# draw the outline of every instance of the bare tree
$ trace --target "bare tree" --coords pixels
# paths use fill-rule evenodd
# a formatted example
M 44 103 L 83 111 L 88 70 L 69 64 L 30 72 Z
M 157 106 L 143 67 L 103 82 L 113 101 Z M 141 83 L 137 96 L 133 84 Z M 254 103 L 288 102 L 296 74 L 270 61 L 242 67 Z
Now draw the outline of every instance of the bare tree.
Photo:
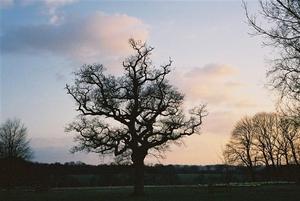
M 245 117 L 238 121 L 237 123 L 232 131 L 230 140 L 227 144 L 223 153 L 225 160 L 228 164 L 243 165 L 249 168 L 250 173 L 253 180 L 254 180 L 254 173 L 253 168 L 255 167 L 256 163 L 256 151 L 254 145 L 254 131 L 255 131 L 253 122 L 251 118 L 249 117 Z
M 280 118 L 279 126 L 280 134 L 277 140 L 279 157 L 280 157 L 280 162 L 282 157 L 284 158 L 286 166 L 287 165 L 289 165 L 291 160 L 291 156 L 289 142 L 286 137 L 287 134 L 290 130 L 290 123 L 284 118 Z M 282 163 L 283 162 L 279 163 L 282 164 Z
M 298 148 L 300 144 L 300 136 L 299 127 L 296 125 L 295 124 L 294 120 L 284 116 L 283 118 L 282 116 L 280 121 L 282 130 L 281 134 L 283 139 L 285 143 L 287 143 L 289 153 L 290 151 L 291 153 L 291 157 L 294 163 L 298 165 L 299 165 L 299 157 Z
M 166 78 L 169 73 L 172 62 L 171 59 L 168 63 L 157 68 L 153 65 L 150 58 L 153 48 L 144 43 L 135 41 L 131 38 L 129 42 L 135 53 L 123 62 L 124 75 L 119 77 L 104 74 L 104 67 L 98 64 L 90 65 L 84 65 L 79 71 L 75 73 L 75 81 L 73 85 L 66 85 L 67 93 L 71 95 L 75 101 L 80 115 L 77 120 L 69 125 L 66 131 L 76 131 L 78 134 L 76 138 L 78 145 L 74 147 L 74 151 L 86 151 L 104 154 L 113 154 L 118 157 L 129 157 L 133 164 L 135 174 L 134 189 L 134 194 L 139 195 L 144 193 L 144 160 L 151 150 L 163 151 L 172 143 L 182 138 L 199 132 L 203 117 L 207 115 L 204 104 L 191 110 L 189 119 L 185 116 L 182 107 L 184 95 L 175 88 L 169 84 Z
M 241 165 L 248 167 L 253 178 L 255 171 L 253 171 L 256 165 L 263 165 L 267 167 L 273 167 L 269 170 L 276 170 L 273 168 L 283 165 L 290 165 L 294 164 L 299 165 L 300 157 L 300 132 L 298 123 L 294 117 L 287 116 L 284 114 L 260 112 L 251 117 L 245 117 L 238 121 L 233 130 L 230 140 L 226 145 L 223 155 L 225 160 L 228 164 Z
M 262 156 L 261 157 L 266 166 L 272 165 L 274 168 L 277 164 L 277 159 L 278 149 L 277 140 L 279 135 L 278 128 L 278 118 L 276 114 L 274 113 L 267 113 L 263 112 L 256 114 L 253 118 L 253 120 L 255 128 L 255 145 L 260 152 Z
M 9 119 L 0 125 L 0 158 L 5 159 L 21 159 L 28 160 L 32 158 L 33 154 L 33 153 L 29 145 L 29 141 L 27 138 L 27 128 L 23 125 L 19 119 L 15 119 L 13 120 Z
M 263 44 L 273 47 L 278 50 L 280 54 L 278 58 L 274 59 L 274 64 L 268 73 L 272 84 L 275 88 L 281 91 L 283 97 L 287 96 L 299 102 L 300 100 L 300 0 L 272 0 L 266 1 L 260 0 L 260 8 L 261 6 L 260 14 L 267 23 L 258 22 L 256 16 L 250 16 L 246 4 L 245 4 L 246 15 L 250 26 L 255 30 L 255 34 L 263 36 L 265 40 Z

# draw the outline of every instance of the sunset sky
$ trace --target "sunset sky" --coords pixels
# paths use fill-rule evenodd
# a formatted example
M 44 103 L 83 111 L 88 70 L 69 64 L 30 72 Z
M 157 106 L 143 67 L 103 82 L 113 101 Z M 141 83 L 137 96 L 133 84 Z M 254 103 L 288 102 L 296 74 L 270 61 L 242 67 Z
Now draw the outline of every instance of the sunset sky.
M 1 0 L 0 14 L 1 20 L 0 35 L 1 67 L 0 122 L 4 121 L 8 118 L 20 118 L 28 129 L 35 157 L 33 161 L 52 162 L 81 161 L 92 164 L 99 164 L 109 160 L 94 154 L 77 153 L 73 155 L 69 153 L 74 135 L 64 132 L 64 128 L 76 117 L 75 104 L 64 88 L 66 83 L 72 83 L 72 72 L 85 63 L 103 63 L 110 73 L 118 75 L 122 73 L 121 61 L 132 53 L 128 44 L 129 37 L 144 41 L 155 48 L 152 61 L 157 65 L 166 63 L 170 57 L 174 60 L 173 71 L 168 79 L 185 94 L 185 106 L 189 107 L 201 103 L 207 103 L 209 115 L 204 121 L 201 134 L 186 138 L 185 145 L 172 147 L 170 152 L 166 152 L 166 159 L 159 161 L 165 164 L 212 164 L 221 163 L 221 151 L 228 139 L 235 122 L 245 115 L 251 115 L 257 112 L 274 110 L 276 101 L 274 93 L 267 89 L 265 75 L 269 65 L 268 61 L 275 53 L 261 44 L 262 38 L 250 36 L 251 29 L 247 24 L 241 1 L 136 1 L 56 0 Z M 252 13 L 256 13 L 258 8 L 257 1 L 248 1 L 249 8 Z M 157 163 L 156 158 L 147 158 L 148 163 Z

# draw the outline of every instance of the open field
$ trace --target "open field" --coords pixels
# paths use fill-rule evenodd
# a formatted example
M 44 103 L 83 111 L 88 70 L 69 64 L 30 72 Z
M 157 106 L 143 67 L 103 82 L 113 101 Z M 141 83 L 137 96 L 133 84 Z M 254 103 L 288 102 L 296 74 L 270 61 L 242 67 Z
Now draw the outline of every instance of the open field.
M 139 201 L 196 201 L 200 200 L 205 201 L 295 201 L 299 199 L 300 195 L 300 185 L 286 184 L 284 185 L 265 185 L 253 187 L 219 187 L 213 186 L 209 187 L 189 186 L 146 186 L 146 195 L 143 197 L 136 198 L 129 196 L 133 189 L 130 187 L 104 187 L 82 188 L 59 188 L 50 190 L 46 192 L 20 191 L 15 190 L 9 191 L 0 191 L 0 200 L 3 201 Z

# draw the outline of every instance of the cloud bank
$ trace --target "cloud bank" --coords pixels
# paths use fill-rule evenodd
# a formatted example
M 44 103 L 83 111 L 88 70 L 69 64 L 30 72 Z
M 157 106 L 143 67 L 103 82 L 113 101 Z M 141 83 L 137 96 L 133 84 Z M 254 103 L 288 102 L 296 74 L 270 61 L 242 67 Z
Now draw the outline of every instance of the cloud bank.
M 252 97 L 242 95 L 242 92 L 247 88 L 246 84 L 239 80 L 239 70 L 236 68 L 229 65 L 219 64 L 208 64 L 202 67 L 196 67 L 189 70 L 184 73 L 176 72 L 174 84 L 178 86 L 186 95 L 186 98 L 190 101 L 194 102 L 201 101 L 209 103 L 211 105 L 220 106 L 226 103 L 235 104 L 235 106 L 254 106 L 254 102 L 252 105 Z M 243 104 L 245 100 L 248 104 Z
M 49 53 L 55 55 L 68 57 L 70 59 L 85 62 L 94 62 L 99 60 L 99 58 L 110 57 L 114 57 L 128 53 L 130 50 L 128 43 L 128 38 L 133 38 L 145 41 L 148 36 L 148 27 L 140 19 L 123 14 L 108 15 L 102 12 L 98 12 L 90 16 L 83 18 L 69 17 L 63 24 L 57 25 L 48 24 L 30 25 L 12 28 L 10 30 L 6 30 L 0 39 L 1 44 L 1 52 L 6 53 L 30 53 L 28 54 Z
M 182 72 L 175 72 L 174 76 L 170 81 L 181 90 L 186 96 L 186 100 L 185 104 L 187 109 L 200 103 L 206 103 L 209 114 L 204 121 L 202 132 L 204 134 L 216 134 L 220 136 L 227 136 L 229 135 L 234 124 L 240 117 L 252 111 L 256 111 L 260 109 L 258 106 L 259 98 L 249 92 L 251 87 L 241 80 L 239 69 L 230 65 L 220 64 L 207 64 L 201 67 L 190 68 Z

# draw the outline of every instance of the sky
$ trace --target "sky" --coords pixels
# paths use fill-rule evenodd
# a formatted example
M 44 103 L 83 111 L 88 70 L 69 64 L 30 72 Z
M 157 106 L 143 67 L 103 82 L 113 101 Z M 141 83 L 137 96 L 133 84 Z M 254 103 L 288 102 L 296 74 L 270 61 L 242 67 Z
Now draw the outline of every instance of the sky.
M 74 134 L 64 132 L 65 128 L 78 114 L 75 110 L 75 102 L 66 94 L 65 85 L 72 83 L 74 71 L 84 64 L 101 63 L 107 68 L 107 72 L 117 75 L 122 73 L 121 61 L 132 53 L 128 44 L 128 38 L 144 41 L 155 48 L 152 60 L 157 65 L 166 63 L 170 57 L 174 61 L 169 81 L 185 94 L 185 106 L 190 107 L 203 103 L 207 104 L 209 114 L 204 120 L 201 133 L 184 139 L 184 144 L 180 146 L 172 146 L 169 152 L 165 152 L 165 158 L 159 160 L 151 156 L 147 158 L 147 163 L 180 164 L 189 164 L 202 165 L 222 163 L 222 150 L 229 138 L 234 125 L 241 117 L 264 111 L 274 111 L 277 96 L 266 87 L 266 72 L 269 66 L 269 60 L 275 52 L 262 46 L 262 38 L 250 36 L 251 29 L 247 24 L 241 1 L 149 1 L 43 0 L 0 0 L 0 87 L 0 123 L 9 118 L 19 118 L 29 130 L 28 134 L 34 154 L 34 161 L 43 162 L 54 162 L 81 161 L 91 164 L 108 163 L 109 158 L 90 153 L 78 153 L 72 154 L 68 151 L 75 145 L 73 141 Z M 248 1 L 250 12 L 257 13 L 258 5 L 257 1 Z

